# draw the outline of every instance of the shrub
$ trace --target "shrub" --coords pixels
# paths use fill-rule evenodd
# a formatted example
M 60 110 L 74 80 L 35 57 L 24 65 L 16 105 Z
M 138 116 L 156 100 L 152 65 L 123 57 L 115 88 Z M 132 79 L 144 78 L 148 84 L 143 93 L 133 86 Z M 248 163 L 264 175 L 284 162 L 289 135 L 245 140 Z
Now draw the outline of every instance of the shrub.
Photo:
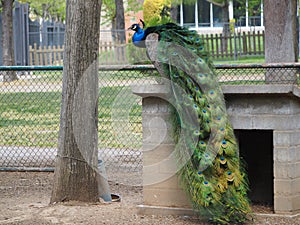
M 144 1 L 143 10 L 144 20 L 147 26 L 152 26 L 162 24 L 171 21 L 169 13 L 169 10 L 171 6 L 171 0 L 146 0 Z

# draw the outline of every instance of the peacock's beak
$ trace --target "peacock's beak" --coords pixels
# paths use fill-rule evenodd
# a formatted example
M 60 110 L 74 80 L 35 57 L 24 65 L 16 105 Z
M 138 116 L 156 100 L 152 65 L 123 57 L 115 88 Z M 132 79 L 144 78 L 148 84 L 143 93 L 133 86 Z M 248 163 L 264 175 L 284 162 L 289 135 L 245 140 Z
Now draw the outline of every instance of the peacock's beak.
M 132 27 L 131 25 L 128 29 L 127 27 L 127 30 L 131 30 L 132 28 Z

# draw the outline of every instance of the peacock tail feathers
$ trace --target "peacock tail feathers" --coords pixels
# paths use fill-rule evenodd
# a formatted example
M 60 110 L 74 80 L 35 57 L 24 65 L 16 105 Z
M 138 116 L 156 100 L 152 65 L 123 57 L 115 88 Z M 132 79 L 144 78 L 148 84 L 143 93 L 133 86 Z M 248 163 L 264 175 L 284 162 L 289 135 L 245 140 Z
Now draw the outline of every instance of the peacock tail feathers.
M 180 169 L 179 174 L 182 186 L 189 197 L 195 209 L 209 220 L 218 224 L 230 224 L 241 223 L 247 220 L 247 215 L 251 212 L 247 195 L 248 189 L 248 182 L 244 165 L 239 156 L 238 144 L 235 138 L 234 133 L 226 112 L 224 97 L 211 61 L 203 41 L 197 33 L 172 23 L 147 28 L 147 33 L 156 33 L 160 36 L 157 51 L 157 60 L 164 76 L 170 80 L 173 101 L 177 116 L 174 120 L 179 131 L 176 132 L 178 143 L 175 148 Z

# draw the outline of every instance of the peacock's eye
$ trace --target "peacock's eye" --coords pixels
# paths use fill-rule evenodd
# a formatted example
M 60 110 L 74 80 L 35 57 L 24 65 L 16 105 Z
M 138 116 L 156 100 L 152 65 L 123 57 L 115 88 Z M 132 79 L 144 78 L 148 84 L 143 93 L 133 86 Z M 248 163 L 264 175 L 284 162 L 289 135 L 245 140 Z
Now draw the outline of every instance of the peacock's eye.
M 136 29 L 136 25 L 133 25 L 132 29 L 135 30 Z

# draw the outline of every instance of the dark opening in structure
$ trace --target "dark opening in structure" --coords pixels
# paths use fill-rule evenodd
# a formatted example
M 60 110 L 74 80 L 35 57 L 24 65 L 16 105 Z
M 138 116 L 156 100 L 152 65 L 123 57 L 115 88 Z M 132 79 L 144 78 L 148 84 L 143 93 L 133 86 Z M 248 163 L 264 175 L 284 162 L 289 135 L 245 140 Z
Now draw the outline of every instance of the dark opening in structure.
M 273 130 L 235 130 L 236 137 L 239 143 L 240 152 L 240 156 L 245 160 L 247 168 L 249 183 L 250 181 L 250 189 L 249 196 L 252 202 L 262 204 L 273 205 L 274 184 L 273 180 Z

